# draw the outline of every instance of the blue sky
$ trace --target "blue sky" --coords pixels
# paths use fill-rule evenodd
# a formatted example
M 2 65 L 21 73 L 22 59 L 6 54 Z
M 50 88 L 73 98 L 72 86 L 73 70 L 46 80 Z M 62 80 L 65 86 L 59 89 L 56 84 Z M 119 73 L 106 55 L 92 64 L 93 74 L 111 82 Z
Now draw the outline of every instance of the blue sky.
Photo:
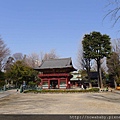
M 76 61 L 78 49 L 80 46 L 80 42 L 82 39 L 84 34 L 89 33 L 93 31 L 98 31 L 102 33 L 103 34 L 107 34 L 113 39 L 119 38 L 118 30 L 117 25 L 113 28 L 112 27 L 112 23 L 109 18 L 108 18 L 103 21 L 103 17 L 106 15 L 108 8 L 104 7 L 108 4 L 108 0 L 0 0 L 0 34 L 2 38 L 7 45 L 10 49 L 12 54 L 20 52 L 20 53 L 27 54 L 45 52 L 49 52 L 52 50 L 50 49 L 55 49 L 56 52 L 61 58 L 66 57 L 72 57 L 73 62 L 75 63 Z

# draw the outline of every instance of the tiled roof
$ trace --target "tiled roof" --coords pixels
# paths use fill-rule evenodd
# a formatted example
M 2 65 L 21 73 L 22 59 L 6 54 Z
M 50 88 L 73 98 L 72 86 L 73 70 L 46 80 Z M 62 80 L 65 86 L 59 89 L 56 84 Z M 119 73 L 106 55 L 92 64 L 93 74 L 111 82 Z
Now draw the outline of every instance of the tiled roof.
M 73 67 L 71 58 L 62 58 L 60 59 L 52 59 L 43 61 L 41 65 L 37 68 L 35 69 L 46 69 L 59 68 L 64 68 Z

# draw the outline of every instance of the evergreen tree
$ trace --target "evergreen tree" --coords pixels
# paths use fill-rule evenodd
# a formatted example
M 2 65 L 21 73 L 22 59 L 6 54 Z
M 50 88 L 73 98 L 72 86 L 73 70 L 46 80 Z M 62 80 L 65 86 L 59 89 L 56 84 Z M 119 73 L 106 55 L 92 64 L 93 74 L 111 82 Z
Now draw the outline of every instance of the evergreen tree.
M 26 81 L 28 83 L 30 81 L 34 81 L 36 76 L 37 76 L 38 72 L 34 70 L 30 67 L 25 64 L 24 61 L 16 61 L 16 63 L 15 63 L 11 66 L 10 70 L 6 72 L 6 78 L 13 80 L 14 80 L 14 82 L 18 85 L 23 84 L 23 81 Z
M 83 51 L 84 57 L 88 59 L 92 59 L 96 60 L 97 65 L 98 77 L 98 85 L 100 88 L 103 87 L 102 79 L 101 74 L 101 59 L 105 57 L 109 57 L 111 53 L 111 46 L 110 37 L 108 35 L 104 34 L 103 35 L 99 32 L 95 32 L 95 31 L 89 34 L 85 34 L 83 38 L 82 45 L 83 43 Z

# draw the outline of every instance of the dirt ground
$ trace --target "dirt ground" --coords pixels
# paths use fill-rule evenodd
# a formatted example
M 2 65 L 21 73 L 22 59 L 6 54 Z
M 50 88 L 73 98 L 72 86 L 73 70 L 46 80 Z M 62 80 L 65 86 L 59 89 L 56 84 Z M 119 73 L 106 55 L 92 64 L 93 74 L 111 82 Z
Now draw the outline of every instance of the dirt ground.
M 0 98 L 0 114 L 120 114 L 120 93 L 111 92 L 97 93 L 67 93 L 61 94 L 63 93 L 56 94 L 52 94 L 46 93 L 48 94 L 43 94 L 37 93 L 39 94 L 31 93 L 26 93 L 28 94 L 16 92 L 13 94 L 11 94 L 8 96 Z

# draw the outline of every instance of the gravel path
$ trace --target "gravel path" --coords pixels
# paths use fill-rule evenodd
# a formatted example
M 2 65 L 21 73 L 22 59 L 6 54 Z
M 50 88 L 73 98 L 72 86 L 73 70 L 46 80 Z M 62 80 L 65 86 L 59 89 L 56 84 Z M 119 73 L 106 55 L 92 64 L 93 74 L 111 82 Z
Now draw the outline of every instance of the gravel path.
M 0 98 L 3 98 L 12 94 L 16 93 L 18 91 L 15 89 L 11 90 L 3 91 L 0 91 Z
M 42 94 L 26 93 L 28 94 L 19 93 L 15 92 L 15 93 L 0 99 L 0 114 L 120 114 L 120 94 L 118 93 L 113 92 L 97 93 L 77 93 L 53 94 Z

